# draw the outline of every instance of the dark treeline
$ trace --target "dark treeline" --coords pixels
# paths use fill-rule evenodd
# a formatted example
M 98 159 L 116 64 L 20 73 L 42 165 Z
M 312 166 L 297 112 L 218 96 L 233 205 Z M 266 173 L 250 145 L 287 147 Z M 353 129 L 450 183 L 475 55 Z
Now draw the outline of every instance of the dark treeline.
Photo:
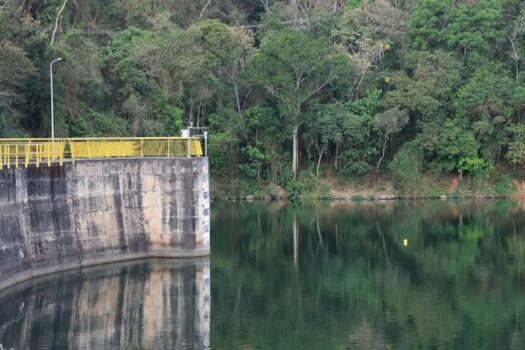
M 320 173 L 337 174 L 341 179 L 376 173 L 388 174 L 395 184 L 408 189 L 417 187 L 423 173 L 489 175 L 495 168 L 518 169 L 525 164 L 525 97 L 522 56 L 525 50 L 525 4 L 520 0 L 138 0 L 0 0 L 0 136 L 49 136 L 49 62 L 59 56 L 66 60 L 55 65 L 56 123 L 57 136 L 177 135 L 187 124 L 210 127 L 209 148 L 213 171 L 218 177 L 240 179 L 244 192 L 255 192 L 265 183 L 290 184 L 295 177 L 318 177 Z

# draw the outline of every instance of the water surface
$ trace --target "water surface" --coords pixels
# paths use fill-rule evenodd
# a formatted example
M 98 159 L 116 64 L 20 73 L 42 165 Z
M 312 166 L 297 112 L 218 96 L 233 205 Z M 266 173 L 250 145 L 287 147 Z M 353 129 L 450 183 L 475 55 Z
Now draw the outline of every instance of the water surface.
M 211 259 L 140 261 L 68 272 L 25 283 L 0 293 L 0 346 L 11 349 L 207 349 L 318 349 L 525 349 L 525 210 L 520 204 L 498 201 L 473 202 L 401 201 L 381 203 L 325 203 L 298 206 L 282 203 L 241 203 L 215 202 L 212 209 L 212 254 Z
M 192 260 L 152 260 L 115 264 L 65 272 L 25 283 L 9 289 L 0 294 L 0 349 L 103 349 L 209 349 L 210 305 L 209 259 Z
M 241 204 L 217 203 L 213 209 L 212 260 L 212 322 L 211 341 L 213 349 L 525 349 L 525 213 L 520 205 L 507 202 L 468 202 L 464 203 L 429 201 L 425 202 L 351 203 L 336 203 L 297 207 L 281 204 Z

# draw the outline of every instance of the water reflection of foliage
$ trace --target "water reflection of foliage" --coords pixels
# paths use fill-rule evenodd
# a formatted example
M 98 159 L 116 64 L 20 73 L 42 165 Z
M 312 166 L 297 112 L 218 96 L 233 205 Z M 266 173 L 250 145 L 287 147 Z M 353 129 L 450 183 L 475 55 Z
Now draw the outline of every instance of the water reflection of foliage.
M 508 202 L 469 203 L 418 202 L 403 202 L 371 205 L 296 206 L 267 204 L 216 204 L 214 209 L 212 241 L 213 294 L 214 308 L 212 343 L 216 349 L 240 347 L 303 349 L 360 347 L 373 348 L 505 348 L 522 345 L 523 331 L 518 327 L 525 319 L 525 300 L 522 296 L 525 259 L 525 215 Z M 294 266 L 292 230 L 294 217 L 299 223 L 298 265 Z M 403 246 L 403 239 L 408 239 L 408 247 Z

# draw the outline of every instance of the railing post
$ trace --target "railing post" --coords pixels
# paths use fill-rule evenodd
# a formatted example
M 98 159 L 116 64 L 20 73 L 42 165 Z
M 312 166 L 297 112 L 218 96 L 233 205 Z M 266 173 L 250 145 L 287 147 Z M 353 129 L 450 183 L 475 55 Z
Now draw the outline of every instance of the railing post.
M 47 144 L 47 154 L 48 162 L 47 160 L 48 166 L 49 168 L 51 165 L 51 157 L 52 157 L 51 153 L 54 142 L 52 140 L 51 146 L 51 148 L 49 144 Z
M 188 137 L 187 142 L 187 156 L 188 158 L 191 157 L 191 137 Z
M 40 160 L 41 152 L 40 147 L 41 149 L 41 145 L 37 144 L 35 146 L 35 157 L 36 167 L 38 168 L 40 164 Z
M 75 151 L 74 141 L 73 143 L 71 139 L 67 139 L 69 140 L 65 141 L 69 143 L 70 152 L 70 156 L 72 161 L 73 166 L 75 163 Z
M 6 145 L 7 150 L 6 155 L 7 170 L 8 169 L 10 169 L 10 160 L 11 154 L 10 145 Z
M 27 168 L 29 164 L 29 162 L 31 142 L 29 140 L 29 143 L 25 145 L 24 146 L 24 162 L 25 168 Z
M 60 154 L 59 155 L 59 165 L 62 166 L 63 166 L 63 159 L 65 151 L 65 141 L 61 141 L 61 145 L 62 145 Z

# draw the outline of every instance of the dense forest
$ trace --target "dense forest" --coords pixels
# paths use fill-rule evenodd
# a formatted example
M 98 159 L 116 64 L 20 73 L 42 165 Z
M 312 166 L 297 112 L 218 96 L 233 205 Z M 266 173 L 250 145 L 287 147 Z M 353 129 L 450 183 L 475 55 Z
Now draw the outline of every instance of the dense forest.
M 302 190 L 296 185 L 304 179 L 330 175 L 344 180 L 377 174 L 388 177 L 398 188 L 409 191 L 420 186 L 422 174 L 458 174 L 488 178 L 502 168 L 517 173 L 525 164 L 525 94 L 522 56 L 525 52 L 525 4 L 518 0 L 0 0 L 0 137 L 49 136 L 50 113 L 49 62 L 60 56 L 65 61 L 54 64 L 57 137 L 159 135 L 176 135 L 188 125 L 209 127 L 209 155 L 215 178 L 235 179 L 244 193 L 253 193 L 269 183 Z

